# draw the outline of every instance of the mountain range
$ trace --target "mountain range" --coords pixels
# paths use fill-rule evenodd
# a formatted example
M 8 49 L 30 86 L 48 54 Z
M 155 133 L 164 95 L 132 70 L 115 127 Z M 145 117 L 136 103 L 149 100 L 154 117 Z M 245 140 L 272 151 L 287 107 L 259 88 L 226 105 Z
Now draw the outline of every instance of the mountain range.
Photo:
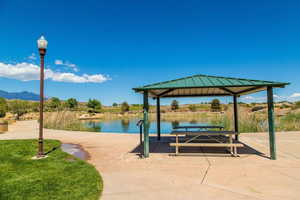
M 16 99 L 25 100 L 38 101 L 39 99 L 39 95 L 31 92 L 26 91 L 20 92 L 8 92 L 1 90 L 0 91 L 0 97 L 2 97 L 8 99 Z

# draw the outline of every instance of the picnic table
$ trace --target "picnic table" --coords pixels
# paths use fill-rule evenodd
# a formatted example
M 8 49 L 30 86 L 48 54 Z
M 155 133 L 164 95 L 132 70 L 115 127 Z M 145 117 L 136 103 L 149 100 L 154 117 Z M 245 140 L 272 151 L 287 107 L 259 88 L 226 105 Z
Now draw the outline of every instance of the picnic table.
M 176 126 L 172 129 L 185 129 L 187 131 L 189 129 L 218 129 L 223 130 L 224 128 L 224 126 L 216 125 L 197 125 L 199 126 L 195 125 L 194 126 L 192 125 L 190 126 Z
M 227 131 L 223 130 L 217 131 L 210 131 L 206 130 L 202 131 L 180 131 L 176 130 L 171 132 L 171 135 L 175 135 L 176 137 L 176 143 L 170 143 L 170 146 L 174 146 L 175 148 L 175 155 L 179 155 L 179 147 L 224 147 L 229 148 L 230 154 L 236 157 L 238 156 L 237 152 L 237 148 L 239 147 L 243 147 L 244 145 L 240 143 L 234 143 L 232 136 L 237 135 L 238 135 L 238 133 L 234 131 Z M 179 136 L 190 136 L 192 137 L 188 139 L 182 143 L 179 142 Z M 214 141 L 214 143 L 198 143 L 200 142 L 195 143 L 195 141 L 200 141 L 198 140 L 202 141 L 206 140 L 207 141 Z M 204 136 L 207 138 L 202 139 L 200 138 Z

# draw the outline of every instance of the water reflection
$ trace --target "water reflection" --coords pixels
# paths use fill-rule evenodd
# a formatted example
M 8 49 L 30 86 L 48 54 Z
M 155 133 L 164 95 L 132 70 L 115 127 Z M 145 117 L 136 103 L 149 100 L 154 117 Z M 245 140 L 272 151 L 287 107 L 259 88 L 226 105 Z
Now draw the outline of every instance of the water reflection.
M 92 129 L 94 130 L 92 131 L 98 132 L 102 132 L 101 129 L 101 125 L 96 121 L 88 121 L 84 123 L 86 124 L 86 126 Z
M 136 125 L 139 120 L 137 119 L 122 119 L 118 120 L 97 121 L 88 121 L 84 122 L 87 127 L 92 128 L 97 131 L 100 132 L 124 133 L 139 133 L 139 129 Z M 192 125 L 206 125 L 203 123 L 198 122 L 194 120 L 192 121 L 162 121 L 161 124 L 161 133 L 163 134 L 170 133 L 175 126 L 179 126 L 179 125 L 183 126 Z M 157 122 L 152 120 L 149 124 L 149 133 L 156 133 L 157 129 Z
M 122 119 L 121 122 L 123 132 L 127 133 L 129 131 L 130 121 L 129 119 Z
M 180 122 L 179 124 L 179 121 L 175 121 L 177 120 L 171 122 L 172 126 L 173 129 L 178 126 L 179 126 Z

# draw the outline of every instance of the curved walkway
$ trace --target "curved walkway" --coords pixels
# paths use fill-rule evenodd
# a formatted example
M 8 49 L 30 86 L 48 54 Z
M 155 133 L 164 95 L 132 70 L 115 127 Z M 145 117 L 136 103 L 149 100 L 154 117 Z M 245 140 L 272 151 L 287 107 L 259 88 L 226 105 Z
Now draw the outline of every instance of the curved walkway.
M 164 142 L 152 143 L 150 158 L 141 160 L 137 153 L 140 136 L 133 134 L 118 134 L 51 130 L 45 129 L 45 138 L 58 139 L 65 143 L 80 144 L 90 155 L 89 161 L 100 171 L 104 181 L 104 191 L 101 199 L 106 200 L 122 199 L 140 200 L 165 199 L 180 200 L 199 199 L 203 200 L 210 199 L 226 199 L 230 200 L 241 199 L 270 199 L 274 200 L 289 199 L 298 199 L 300 194 L 300 154 L 300 132 L 277 133 L 278 160 L 270 161 L 264 153 L 268 154 L 268 138 L 266 133 L 254 134 L 241 134 L 241 141 L 250 146 L 246 150 L 242 150 L 240 158 L 210 156 L 205 154 L 201 156 L 169 156 L 169 152 L 174 151 Z M 20 121 L 9 127 L 9 132 L 0 135 L 0 139 L 15 139 L 38 138 L 38 124 L 34 121 Z

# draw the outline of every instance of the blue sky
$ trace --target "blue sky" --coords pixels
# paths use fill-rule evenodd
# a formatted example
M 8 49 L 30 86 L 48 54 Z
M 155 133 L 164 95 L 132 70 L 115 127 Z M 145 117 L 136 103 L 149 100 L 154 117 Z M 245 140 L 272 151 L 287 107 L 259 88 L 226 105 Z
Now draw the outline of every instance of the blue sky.
M 124 1 L 93 1 L 89 0 L 81 1 L 26 1 L 0 0 L 0 89 L 12 92 L 25 90 L 39 93 L 39 84 L 37 75 L 38 63 L 36 41 L 40 35 L 44 34 L 49 43 L 46 57 L 46 62 L 48 77 L 46 81 L 45 92 L 47 96 L 56 96 L 62 99 L 73 97 L 83 101 L 93 98 L 99 99 L 106 105 L 126 100 L 130 103 L 142 103 L 141 95 L 135 94 L 131 88 L 143 85 L 182 77 L 197 74 L 203 74 L 287 82 L 292 84 L 286 88 L 275 91 L 276 95 L 293 100 L 292 95 L 300 97 L 300 66 L 299 48 L 300 44 L 300 6 L 299 1 L 281 0 L 223 1 L 177 1 L 173 0 L 167 1 Z M 206 101 L 201 99 L 179 99 L 184 103 Z M 249 101 L 262 99 L 264 92 L 243 101 Z M 170 99 L 163 102 L 168 103 Z

